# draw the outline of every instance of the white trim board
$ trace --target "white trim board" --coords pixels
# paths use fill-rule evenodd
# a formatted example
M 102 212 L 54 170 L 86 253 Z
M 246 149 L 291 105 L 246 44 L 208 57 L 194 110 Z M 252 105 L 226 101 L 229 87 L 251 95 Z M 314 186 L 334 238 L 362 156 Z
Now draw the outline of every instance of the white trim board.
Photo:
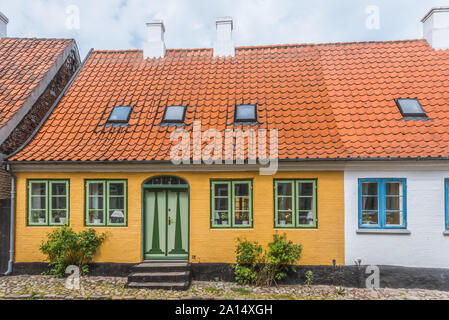
M 32 163 L 22 163 L 12 162 L 11 166 L 14 172 L 123 172 L 183 172 L 200 171 L 204 172 L 237 171 L 258 171 L 262 166 L 245 164 L 243 165 L 207 165 L 203 164 L 199 165 L 175 165 L 169 162 L 160 163 L 136 162 L 85 163 L 79 162 L 73 163 L 69 162 L 65 163 L 52 162 Z M 280 162 L 278 165 L 278 171 L 354 171 L 387 171 L 391 172 L 402 171 L 434 171 L 449 170 L 449 160 L 430 160 L 426 161 L 324 161 Z

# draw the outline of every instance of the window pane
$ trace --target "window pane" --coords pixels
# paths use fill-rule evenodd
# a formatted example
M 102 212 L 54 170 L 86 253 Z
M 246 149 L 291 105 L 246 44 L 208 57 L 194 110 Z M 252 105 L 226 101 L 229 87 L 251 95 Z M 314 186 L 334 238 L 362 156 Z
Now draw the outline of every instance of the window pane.
M 378 212 L 367 212 L 363 211 L 362 214 L 362 224 L 365 225 L 378 225 Z
M 103 211 L 93 210 L 89 210 L 89 216 L 88 218 L 89 224 L 103 224 L 104 222 L 104 213 Z
M 215 196 L 228 196 L 228 184 L 215 184 L 214 187 L 215 188 L 214 192 Z
M 112 209 L 124 209 L 124 198 L 122 197 L 110 197 L 109 200 L 109 208 Z
M 38 197 L 35 196 L 31 197 L 31 209 L 46 209 L 46 197 Z
M 103 206 L 103 197 L 89 197 L 89 209 L 104 209 Z
M 401 207 L 402 202 L 402 198 L 400 197 L 387 197 L 386 200 L 386 210 L 402 210 L 402 205 Z
M 51 190 L 52 195 L 59 195 L 63 196 L 66 195 L 67 190 L 66 189 L 66 184 L 64 183 L 53 183 L 51 184 L 52 188 L 51 187 L 52 191 Z
M 228 209 L 228 199 L 226 198 L 217 198 L 219 199 L 215 199 L 215 210 L 223 211 L 227 211 Z
M 164 120 L 167 121 L 182 121 L 184 116 L 184 106 L 168 106 L 166 109 Z
M 46 183 L 31 183 L 31 195 L 45 195 L 46 193 Z
M 249 223 L 249 212 L 237 212 L 236 210 L 235 215 L 235 224 L 238 225 L 248 225 Z
M 44 210 L 31 210 L 31 222 L 34 223 L 45 224 L 46 222 L 46 211 Z
M 68 222 L 67 219 L 67 211 L 65 210 L 52 210 L 51 215 L 51 223 L 56 224 L 64 224 Z
M 90 183 L 88 184 L 89 188 L 89 195 L 103 195 L 104 190 L 103 189 L 103 183 Z
M 362 195 L 378 195 L 378 186 L 377 182 L 362 182 Z
M 424 112 L 417 99 L 398 99 L 398 102 L 403 114 L 424 114 Z
M 387 182 L 386 185 L 386 194 L 389 195 L 402 195 L 402 182 Z
M 249 184 L 247 183 L 238 183 L 234 185 L 235 193 L 236 196 L 248 196 L 249 194 Z
M 52 209 L 66 209 L 67 207 L 67 198 L 65 197 L 52 197 Z
M 362 197 L 362 210 L 378 210 L 378 197 Z
M 387 210 L 386 215 L 386 225 L 402 225 L 402 212 L 388 212 Z
M 313 194 L 313 186 L 314 184 L 310 182 L 311 183 L 307 182 L 308 183 L 299 183 L 298 186 L 298 194 L 301 196 L 312 196 Z
M 238 105 L 236 109 L 236 120 L 255 120 L 256 116 L 255 106 L 253 105 Z
M 312 211 L 300 211 L 302 212 L 298 212 L 298 224 L 303 225 L 312 225 L 314 224 L 314 220 L 313 213 Z
M 308 198 L 302 197 L 301 196 L 298 200 L 298 209 L 301 210 L 312 210 L 312 198 L 306 197 Z
M 277 209 L 280 210 L 284 211 L 287 210 L 292 210 L 292 198 L 290 197 L 278 197 L 277 201 L 278 201 L 277 205 Z
M 116 106 L 118 107 L 114 107 L 113 111 L 112 111 L 108 121 L 115 122 L 123 122 L 128 120 L 129 115 L 131 111 L 131 107 L 129 106 Z
M 109 186 L 109 194 L 112 195 L 124 195 L 124 183 L 110 183 Z
M 235 200 L 235 211 L 249 210 L 249 199 L 246 197 L 236 197 Z
M 290 212 L 285 212 L 279 211 L 278 214 L 278 222 L 277 220 L 278 225 L 292 225 L 293 223 L 293 219 L 291 210 Z
M 122 224 L 125 223 L 125 215 L 124 210 L 121 210 L 118 209 L 114 210 L 109 210 L 109 222 L 117 224 L 122 223 Z
M 291 196 L 292 194 L 292 183 L 278 183 L 277 186 L 277 193 L 278 195 L 282 195 Z

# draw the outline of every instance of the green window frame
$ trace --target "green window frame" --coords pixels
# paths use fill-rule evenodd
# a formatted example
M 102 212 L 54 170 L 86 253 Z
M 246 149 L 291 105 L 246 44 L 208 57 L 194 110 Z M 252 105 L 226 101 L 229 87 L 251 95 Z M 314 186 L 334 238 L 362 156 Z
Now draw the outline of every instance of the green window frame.
M 61 226 L 65 224 L 69 224 L 70 185 L 69 180 L 31 180 L 27 180 L 27 193 L 28 197 L 27 202 L 27 226 Z
M 253 226 L 252 181 L 250 180 L 211 180 L 211 228 L 252 228 Z
M 93 226 L 98 227 L 115 226 L 120 227 L 127 226 L 128 221 L 127 216 L 128 208 L 128 195 L 127 180 L 85 180 L 85 226 Z
M 287 179 L 283 180 L 274 180 L 274 224 L 275 228 L 296 228 L 300 229 L 305 228 L 317 228 L 317 180 L 313 179 L 303 180 L 305 179 Z

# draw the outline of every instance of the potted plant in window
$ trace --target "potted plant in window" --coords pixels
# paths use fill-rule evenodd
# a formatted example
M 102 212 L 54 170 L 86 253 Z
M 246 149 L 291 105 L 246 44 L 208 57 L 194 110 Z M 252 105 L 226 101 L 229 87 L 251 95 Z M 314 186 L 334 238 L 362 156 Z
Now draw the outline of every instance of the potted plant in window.
M 57 211 L 53 213 L 52 219 L 52 223 L 59 223 L 64 224 L 66 222 L 66 218 L 64 212 Z
M 93 224 L 96 225 L 102 224 L 101 223 L 101 218 L 98 212 L 93 212 L 92 215 Z
M 286 214 L 281 214 L 279 218 L 279 225 L 285 225 L 287 221 L 289 215 L 288 213 Z
M 34 212 L 32 217 L 34 222 L 35 221 L 37 220 L 37 223 L 42 224 L 46 223 L 45 222 L 45 218 L 42 218 L 39 212 Z
M 239 218 L 243 225 L 249 225 L 249 214 L 246 212 L 240 214 Z
M 223 225 L 227 225 L 228 223 L 228 214 L 225 212 L 221 212 L 223 213 L 220 213 L 221 224 Z

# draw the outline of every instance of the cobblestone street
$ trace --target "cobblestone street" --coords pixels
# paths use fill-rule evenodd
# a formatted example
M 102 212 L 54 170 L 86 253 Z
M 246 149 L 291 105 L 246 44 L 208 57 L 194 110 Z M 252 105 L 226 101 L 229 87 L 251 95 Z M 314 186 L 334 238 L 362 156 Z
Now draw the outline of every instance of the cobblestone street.
M 70 290 L 65 287 L 65 279 L 61 279 L 50 276 L 8 276 L 0 278 L 0 299 L 109 299 L 115 300 L 124 299 L 207 299 L 218 299 L 222 300 L 237 299 L 283 299 L 306 300 L 352 300 L 382 300 L 386 299 L 403 300 L 420 300 L 427 299 L 438 300 L 442 299 L 449 300 L 449 292 L 428 290 L 394 289 L 381 288 L 376 290 L 369 289 L 346 288 L 331 286 L 283 286 L 267 288 L 246 286 L 242 286 L 235 283 L 219 282 L 208 282 L 194 281 L 188 291 L 171 291 L 125 288 L 126 278 L 122 277 L 83 277 L 81 281 L 82 290 Z

